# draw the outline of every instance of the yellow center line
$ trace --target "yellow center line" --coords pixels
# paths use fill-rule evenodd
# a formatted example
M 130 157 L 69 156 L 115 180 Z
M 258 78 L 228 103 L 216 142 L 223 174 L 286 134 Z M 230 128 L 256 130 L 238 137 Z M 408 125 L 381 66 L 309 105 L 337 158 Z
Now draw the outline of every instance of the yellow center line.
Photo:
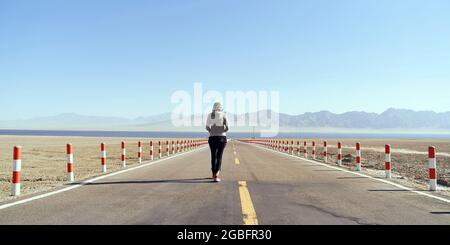
M 256 214 L 254 207 L 247 185 L 246 181 L 239 181 L 239 188 L 241 204 L 242 208 L 243 218 L 244 225 L 258 225 L 258 222 Z
M 240 162 L 238 158 L 236 156 L 235 160 L 235 164 L 238 164 L 236 165 L 240 164 Z

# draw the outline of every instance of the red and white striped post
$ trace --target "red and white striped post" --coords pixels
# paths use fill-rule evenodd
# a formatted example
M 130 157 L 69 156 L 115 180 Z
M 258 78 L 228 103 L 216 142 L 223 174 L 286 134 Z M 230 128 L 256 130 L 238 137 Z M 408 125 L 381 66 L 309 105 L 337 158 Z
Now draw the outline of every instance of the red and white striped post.
M 356 143 L 356 171 L 361 171 L 361 145 L 358 141 L 358 143 Z
M 173 139 L 172 141 L 172 155 L 176 154 L 175 153 L 175 145 Z
M 121 158 L 123 167 L 125 168 L 126 166 L 126 147 L 125 142 L 121 142 L 122 154 Z
M 437 191 L 437 174 L 436 167 L 437 163 L 436 156 L 436 149 L 434 146 L 430 146 L 429 149 L 429 185 L 430 191 Z
M 341 166 L 342 166 L 342 143 L 340 142 L 338 142 L 338 165 Z
M 177 144 L 176 153 L 179 153 L 180 151 L 180 145 L 179 140 L 177 140 Z
M 304 141 L 304 158 L 308 158 L 307 145 L 307 141 Z
M 315 161 L 316 157 L 316 143 L 314 140 L 312 143 L 312 149 L 313 147 L 312 152 L 312 157 Z
M 166 156 L 169 156 L 170 155 L 169 142 L 170 141 L 166 141 Z
M 386 178 L 391 178 L 391 145 L 385 145 L 385 164 Z
M 105 173 L 107 172 L 106 164 L 107 158 L 106 147 L 104 143 L 101 143 L 100 147 L 101 149 L 101 158 L 102 172 Z
M 324 141 L 324 153 L 323 151 L 324 162 L 327 163 L 328 159 L 327 145 L 327 141 Z
M 139 164 L 142 163 L 142 144 L 140 140 L 138 143 L 138 162 Z
M 21 146 L 15 146 L 13 152 L 13 166 L 12 183 L 12 187 L 11 192 L 12 196 L 19 196 L 21 193 L 21 182 L 20 184 L 21 178 L 21 160 L 22 150 Z
M 150 160 L 153 161 L 154 159 L 154 150 L 153 143 L 154 142 L 150 141 Z
M 73 154 L 73 148 L 72 144 L 67 144 L 66 148 L 67 152 L 67 166 L 68 180 L 69 182 L 73 182 L 74 180 L 73 165 L 74 161 Z
M 293 156 L 294 154 L 294 141 L 292 140 L 291 139 L 290 152 Z
M 297 141 L 297 147 L 296 152 L 297 150 L 297 156 L 300 156 L 300 141 Z
M 162 148 L 161 141 L 158 141 L 158 156 L 160 160 L 162 157 Z

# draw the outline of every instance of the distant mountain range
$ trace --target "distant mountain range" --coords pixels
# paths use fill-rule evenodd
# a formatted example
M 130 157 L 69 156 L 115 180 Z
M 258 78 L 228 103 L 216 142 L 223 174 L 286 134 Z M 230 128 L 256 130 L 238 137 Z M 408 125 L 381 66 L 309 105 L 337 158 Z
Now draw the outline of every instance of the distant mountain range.
M 417 111 L 402 109 L 397 109 L 391 108 L 380 114 L 363 112 L 348 112 L 341 114 L 336 114 L 326 111 L 311 113 L 306 113 L 301 115 L 295 116 L 284 114 L 280 114 L 280 127 L 293 127 L 297 128 L 312 127 L 352 128 L 359 129 L 367 128 L 374 129 L 450 129 L 450 112 L 438 113 L 431 111 Z
M 446 130 L 450 129 L 450 112 L 438 113 L 431 111 L 417 111 L 391 108 L 380 114 L 364 112 L 348 112 L 340 114 L 331 113 L 330 111 L 310 112 L 299 115 L 279 114 L 280 131 L 313 128 L 359 129 L 417 129 Z M 159 130 L 176 131 L 186 131 L 200 128 L 199 127 L 181 128 L 174 127 L 171 122 L 171 113 L 166 113 L 158 115 L 131 119 L 116 117 L 110 117 L 88 116 L 69 113 L 50 117 L 45 117 L 26 120 L 6 121 L 0 121 L 0 128 L 5 129 L 55 129 L 59 130 L 63 129 L 96 130 L 134 130 L 155 131 Z M 245 131 L 251 130 L 251 127 L 241 127 L 240 130 Z M 250 117 L 250 114 L 245 114 L 246 119 Z M 235 116 L 229 113 L 229 117 Z

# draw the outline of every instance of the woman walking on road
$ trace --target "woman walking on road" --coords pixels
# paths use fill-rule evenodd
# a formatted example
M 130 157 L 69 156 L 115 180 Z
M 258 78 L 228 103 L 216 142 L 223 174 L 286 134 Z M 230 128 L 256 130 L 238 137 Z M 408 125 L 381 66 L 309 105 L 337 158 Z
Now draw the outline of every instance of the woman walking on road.
M 226 133 L 229 129 L 227 119 L 222 106 L 220 102 L 216 102 L 213 107 L 212 112 L 208 116 L 206 124 L 206 128 L 209 133 L 209 139 L 208 141 L 211 152 L 211 163 L 212 177 L 215 182 L 220 182 L 221 180 L 219 176 L 221 168 L 222 156 L 227 142 Z

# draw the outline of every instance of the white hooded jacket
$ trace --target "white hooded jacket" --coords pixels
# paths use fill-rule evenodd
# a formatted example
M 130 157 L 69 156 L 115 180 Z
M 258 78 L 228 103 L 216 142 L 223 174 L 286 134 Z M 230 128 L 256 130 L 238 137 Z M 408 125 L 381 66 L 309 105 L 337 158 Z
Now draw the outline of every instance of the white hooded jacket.
M 226 136 L 226 132 L 229 130 L 227 118 L 225 113 L 221 111 L 214 111 L 211 113 L 209 113 L 207 119 L 206 124 L 206 128 L 209 133 L 210 137 L 215 136 Z

